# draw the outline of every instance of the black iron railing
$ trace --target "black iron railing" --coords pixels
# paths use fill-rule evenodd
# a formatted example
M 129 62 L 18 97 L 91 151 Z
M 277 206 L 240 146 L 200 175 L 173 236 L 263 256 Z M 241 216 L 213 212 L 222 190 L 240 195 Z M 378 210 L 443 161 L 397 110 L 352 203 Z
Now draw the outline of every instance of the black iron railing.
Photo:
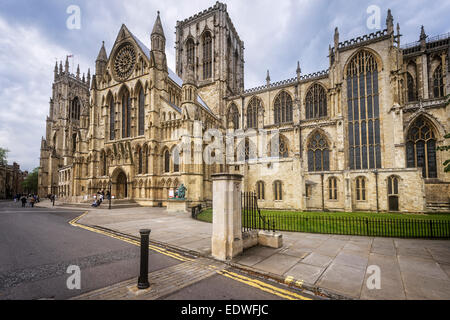
M 413 219 L 408 219 L 370 218 L 348 217 L 314 217 L 298 214 L 280 213 L 264 213 L 263 217 L 273 223 L 274 229 L 280 231 L 346 235 L 410 238 L 450 238 L 450 221 L 443 220 Z
M 258 208 L 257 197 L 254 192 L 242 192 L 241 195 L 242 221 L 242 227 L 243 231 L 258 230 L 275 231 L 275 225 L 274 221 L 262 215 L 260 209 Z

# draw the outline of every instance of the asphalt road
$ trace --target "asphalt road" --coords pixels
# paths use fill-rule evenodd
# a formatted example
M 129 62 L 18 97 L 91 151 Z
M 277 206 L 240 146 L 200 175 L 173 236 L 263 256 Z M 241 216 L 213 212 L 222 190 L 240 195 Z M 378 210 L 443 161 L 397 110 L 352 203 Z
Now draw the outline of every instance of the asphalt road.
M 139 264 L 140 248 L 120 240 L 79 228 L 72 227 L 68 222 L 80 215 L 82 211 L 53 208 L 21 208 L 19 203 L 0 201 L 0 300 L 66 299 L 136 277 L 139 273 Z M 217 274 L 163 298 L 170 300 L 274 300 L 283 298 Z M 181 263 L 180 261 L 150 250 L 149 255 L 149 273 Z M 67 272 L 67 268 L 72 265 L 79 266 L 81 270 L 81 290 L 68 290 L 66 282 L 70 276 Z

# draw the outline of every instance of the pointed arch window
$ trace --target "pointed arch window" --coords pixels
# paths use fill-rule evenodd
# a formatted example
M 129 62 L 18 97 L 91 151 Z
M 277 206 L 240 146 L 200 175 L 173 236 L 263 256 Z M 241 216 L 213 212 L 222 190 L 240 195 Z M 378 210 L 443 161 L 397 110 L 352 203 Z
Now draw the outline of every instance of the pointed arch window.
M 315 83 L 308 91 L 306 97 L 306 119 L 310 119 L 323 117 L 327 117 L 327 97 L 325 89 L 322 85 Z
M 164 154 L 164 173 L 169 173 L 170 171 L 170 153 L 167 149 Z
M 257 195 L 257 199 L 260 200 L 265 200 L 265 185 L 263 181 L 258 181 L 256 185 Z
M 143 172 L 143 151 L 141 147 L 139 147 L 138 152 L 138 174 L 142 174 Z
M 289 157 L 289 143 L 287 139 L 284 135 L 278 134 L 277 134 L 271 139 L 269 147 L 270 148 L 269 153 L 272 157 L 287 158 Z
M 178 147 L 174 148 L 172 152 L 173 156 L 173 165 L 174 169 L 173 171 L 177 173 L 180 172 L 180 153 Z
M 108 171 L 107 164 L 107 156 L 105 151 L 103 151 L 102 154 L 102 176 L 107 176 L 107 169 Z
M 212 39 L 211 34 L 208 32 L 204 34 L 203 41 L 203 78 L 204 80 L 208 79 L 212 77 Z
M 349 168 L 355 170 L 381 168 L 380 120 L 379 109 L 378 67 L 374 56 L 370 53 L 366 51 L 360 51 L 350 62 L 348 66 L 347 73 L 348 121 L 349 149 Z
M 115 105 L 113 97 L 110 98 L 109 109 L 110 115 L 109 119 L 109 123 L 110 141 L 115 140 Z
M 256 97 L 253 97 L 250 101 L 248 106 L 247 109 L 247 128 L 254 128 L 254 129 L 258 128 L 258 116 L 259 112 L 262 107 L 260 99 Z
M 76 120 L 80 120 L 81 105 L 79 100 L 78 97 L 75 97 L 72 101 L 70 109 L 70 115 L 71 119 Z
M 147 174 L 149 173 L 149 167 L 148 163 L 149 159 L 148 154 L 148 147 L 146 144 L 144 147 L 144 173 Z
M 126 138 L 131 137 L 131 99 L 128 90 L 125 90 L 122 95 L 122 138 Z
M 436 144 L 436 136 L 429 120 L 422 116 L 419 116 L 409 129 L 406 141 L 406 148 L 407 168 L 422 168 L 422 173 L 424 178 L 437 178 Z
M 276 98 L 274 104 L 274 120 L 275 124 L 279 124 L 284 123 L 291 122 L 293 121 L 293 117 L 292 98 L 287 92 L 283 91 Z
M 319 132 L 315 132 L 312 136 L 308 144 L 308 170 L 311 172 L 326 171 L 330 171 L 330 164 L 329 157 L 330 151 L 328 142 L 326 138 Z
M 433 74 L 433 90 L 434 98 L 437 98 L 444 97 L 444 85 L 442 69 L 442 65 L 439 65 L 435 70 Z
M 233 103 L 230 107 L 228 112 L 227 119 L 227 126 L 229 129 L 233 129 L 236 130 L 240 128 L 239 123 L 240 117 L 239 112 L 237 106 Z
M 192 38 L 190 38 L 187 40 L 186 47 L 187 61 L 187 65 L 194 64 L 194 60 L 195 54 L 194 50 L 195 46 L 194 42 Z
M 407 73 L 407 88 L 408 102 L 412 102 L 417 101 L 417 92 L 416 83 L 412 75 L 408 72 Z
M 145 99 L 144 90 L 142 87 L 139 91 L 138 100 L 138 115 L 139 115 L 138 120 L 139 134 L 137 135 L 141 136 L 145 134 Z

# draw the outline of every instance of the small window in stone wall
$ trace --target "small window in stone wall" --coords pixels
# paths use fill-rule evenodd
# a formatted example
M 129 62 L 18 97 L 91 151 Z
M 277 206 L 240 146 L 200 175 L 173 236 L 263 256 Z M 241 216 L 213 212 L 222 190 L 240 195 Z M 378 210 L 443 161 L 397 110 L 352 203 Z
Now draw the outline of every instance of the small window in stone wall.
M 366 178 L 364 177 L 358 177 L 356 180 L 356 192 L 357 200 L 360 201 L 366 201 Z
M 281 201 L 283 200 L 282 189 L 282 183 L 281 181 L 277 181 L 275 182 L 274 183 L 274 200 L 277 201 Z
M 337 178 L 333 177 L 329 179 L 329 200 L 338 200 L 337 187 Z

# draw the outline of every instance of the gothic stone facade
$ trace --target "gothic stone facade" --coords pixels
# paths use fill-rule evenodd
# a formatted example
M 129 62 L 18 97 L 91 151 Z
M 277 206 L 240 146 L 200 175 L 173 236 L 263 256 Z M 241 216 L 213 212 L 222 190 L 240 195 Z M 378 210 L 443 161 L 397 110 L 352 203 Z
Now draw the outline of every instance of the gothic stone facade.
M 13 165 L 4 164 L 0 164 L 0 199 L 8 199 L 12 198 L 17 194 L 21 194 L 24 192 L 22 183 L 29 172 L 25 171 L 21 171 L 19 164 L 14 162 Z
M 385 30 L 342 42 L 336 27 L 333 46 L 329 50 L 330 69 L 304 76 L 298 63 L 295 78 L 271 84 L 269 72 L 264 86 L 244 91 L 244 46 L 226 10 L 226 5 L 218 2 L 212 7 L 176 24 L 176 73 L 168 69 L 165 52 L 166 42 L 159 14 L 151 34 L 149 49 L 123 25 L 108 57 L 104 44 L 96 61 L 95 75 L 91 79 L 69 74 L 69 67 L 55 66 L 55 78 L 46 135 L 41 148 L 40 195 L 55 193 L 69 201 L 83 201 L 98 191 L 111 189 L 116 199 L 130 199 L 149 206 L 165 205 L 175 188 L 182 183 L 187 187 L 187 198 L 193 204 L 211 202 L 211 175 L 217 171 L 244 174 L 244 190 L 257 192 L 260 207 L 281 209 L 347 211 L 396 211 L 423 212 L 429 210 L 449 210 L 450 175 L 444 172 L 442 162 L 450 157 L 449 153 L 437 152 L 436 147 L 443 145 L 445 134 L 449 132 L 449 108 L 446 96 L 449 92 L 449 35 L 428 38 L 423 28 L 418 42 L 401 47 L 399 24 L 394 31 L 393 18 L 389 10 Z M 217 129 L 221 134 L 242 132 L 246 135 L 233 146 L 236 156 L 227 157 L 227 162 L 208 164 L 201 160 L 208 147 L 202 138 L 208 129 Z

